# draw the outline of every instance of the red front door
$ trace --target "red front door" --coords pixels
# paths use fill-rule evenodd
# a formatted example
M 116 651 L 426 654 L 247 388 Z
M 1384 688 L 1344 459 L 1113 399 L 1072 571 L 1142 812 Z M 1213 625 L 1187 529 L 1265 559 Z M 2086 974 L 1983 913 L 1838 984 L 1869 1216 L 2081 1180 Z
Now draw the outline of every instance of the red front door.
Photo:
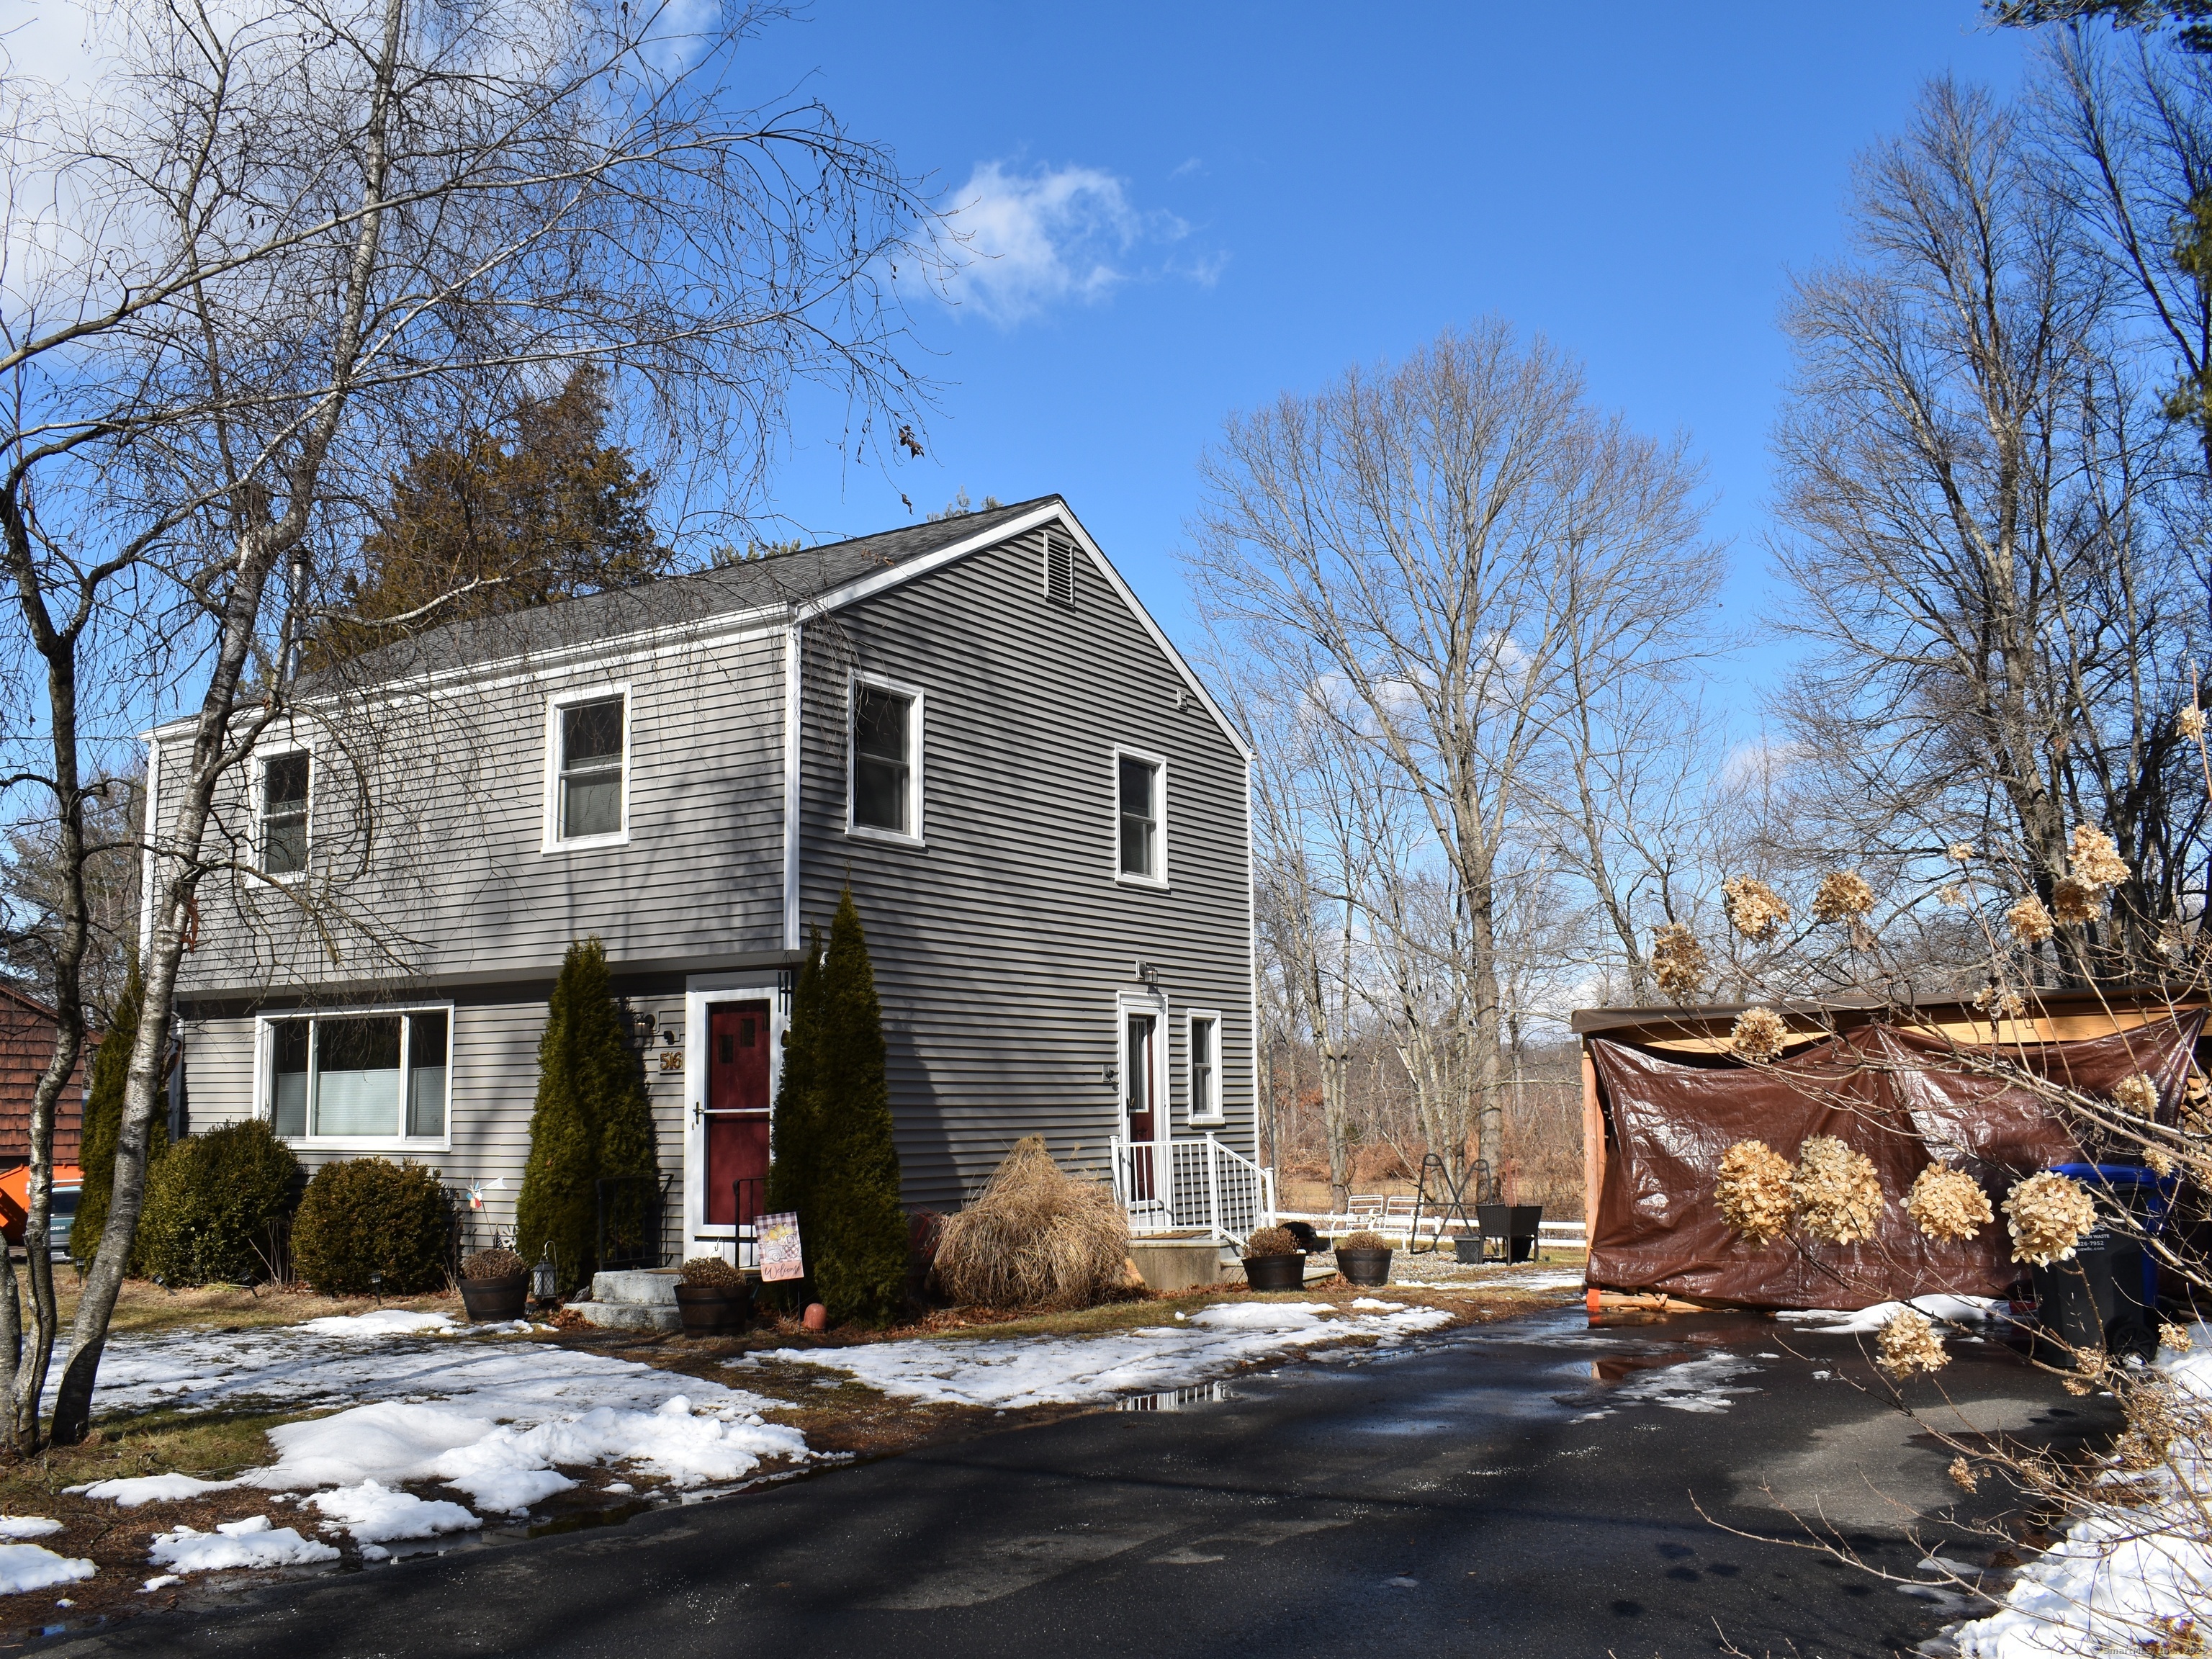
M 1124 1062 L 1125 1112 L 1130 1149 L 1130 1196 L 1139 1200 L 1151 1200 L 1155 1195 L 1153 1143 L 1157 1133 L 1154 1058 L 1157 1022 L 1153 1015 L 1132 1013 L 1126 1016 Z
M 708 1079 L 706 1129 L 707 1192 L 704 1219 L 709 1225 L 750 1224 L 761 1212 L 769 1164 L 770 1086 L 769 1010 L 767 1001 L 711 1004 L 708 1010 Z

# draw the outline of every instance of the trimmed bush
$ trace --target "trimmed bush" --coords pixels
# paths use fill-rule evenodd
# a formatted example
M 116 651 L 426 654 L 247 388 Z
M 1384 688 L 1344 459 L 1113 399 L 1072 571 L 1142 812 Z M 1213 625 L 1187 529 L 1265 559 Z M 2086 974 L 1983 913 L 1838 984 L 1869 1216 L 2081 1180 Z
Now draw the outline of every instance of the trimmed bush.
M 94 1051 L 84 1110 L 79 1163 L 83 1173 L 82 1194 L 70 1236 L 70 1255 L 81 1267 L 88 1265 L 96 1255 L 111 1205 L 114 1166 L 123 1113 L 130 1056 L 137 1037 L 143 998 L 143 987 L 135 957 L 107 1028 Z M 149 1127 L 149 1174 L 167 1150 L 167 1118 L 158 1109 Z M 130 1271 L 139 1271 L 140 1249 L 134 1248 Z
M 325 1164 L 309 1182 L 294 1219 L 290 1245 L 296 1273 L 325 1295 L 362 1295 L 379 1288 L 372 1276 L 380 1274 L 383 1292 L 405 1296 L 441 1287 L 446 1282 L 445 1257 L 451 1222 L 450 1206 L 436 1171 L 415 1164 L 366 1157 Z
M 531 1148 L 517 1206 L 515 1249 L 533 1265 L 550 1243 L 564 1293 L 586 1283 L 596 1267 L 599 1179 L 654 1175 L 653 1132 L 641 1061 L 628 1042 L 613 998 L 605 947 L 597 936 L 569 946 L 551 996 L 539 1050 L 539 1083 L 531 1124 Z M 617 1224 L 638 1229 L 645 1221 L 634 1200 L 617 1215 Z
M 280 1233 L 301 1172 L 298 1159 L 263 1121 L 248 1119 L 189 1138 L 173 1146 L 149 1174 L 137 1244 L 145 1272 L 171 1285 L 220 1283 L 244 1284 L 270 1276 L 281 1249 Z

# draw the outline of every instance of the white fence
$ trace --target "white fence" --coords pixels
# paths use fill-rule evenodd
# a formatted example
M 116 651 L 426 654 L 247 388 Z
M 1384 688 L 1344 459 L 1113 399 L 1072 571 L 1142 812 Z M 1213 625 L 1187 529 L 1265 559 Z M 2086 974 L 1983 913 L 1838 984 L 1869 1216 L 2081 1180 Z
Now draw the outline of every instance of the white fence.
M 1110 1145 L 1115 1194 L 1128 1215 L 1132 1233 L 1139 1236 L 1182 1231 L 1206 1231 L 1218 1242 L 1243 1245 L 1253 1231 L 1274 1223 L 1274 1194 L 1273 1173 L 1207 1135 L 1203 1139 L 1131 1143 L 1116 1137 Z

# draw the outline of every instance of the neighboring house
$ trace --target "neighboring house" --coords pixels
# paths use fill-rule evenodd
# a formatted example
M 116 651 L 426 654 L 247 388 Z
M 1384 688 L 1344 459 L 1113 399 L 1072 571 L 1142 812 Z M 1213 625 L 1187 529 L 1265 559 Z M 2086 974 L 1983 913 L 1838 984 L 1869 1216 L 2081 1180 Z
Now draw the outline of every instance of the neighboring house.
M 17 990 L 0 985 L 0 1170 L 29 1163 L 29 1115 L 36 1085 L 52 1058 L 58 1017 L 51 1007 Z M 56 1103 L 52 1154 L 56 1165 L 76 1166 L 79 1158 L 84 1091 L 90 1056 L 98 1039 L 88 1034 L 82 1055 Z
M 525 1164 L 547 993 L 570 940 L 602 938 L 646 1067 L 665 1189 L 665 1253 L 732 1248 L 757 1200 L 794 963 L 849 882 L 866 930 L 884 1014 L 904 1200 L 912 1208 L 957 1207 L 1022 1134 L 1042 1133 L 1063 1162 L 1104 1173 L 1112 1141 L 1134 1136 L 1119 1171 L 1142 1225 L 1192 1219 L 1241 1235 L 1253 1217 L 1192 1216 L 1194 1170 L 1258 1183 L 1249 1165 L 1202 1143 L 1255 1152 L 1249 750 L 1061 500 L 1050 497 L 434 631 L 310 685 L 237 779 L 216 840 L 235 869 L 208 878 L 178 993 L 190 1127 L 260 1115 L 308 1164 L 368 1153 L 434 1164 L 453 1186 L 503 1179 L 483 1220 L 508 1222 Z M 158 823 L 168 746 L 191 741 L 182 722 L 150 734 L 149 776 Z

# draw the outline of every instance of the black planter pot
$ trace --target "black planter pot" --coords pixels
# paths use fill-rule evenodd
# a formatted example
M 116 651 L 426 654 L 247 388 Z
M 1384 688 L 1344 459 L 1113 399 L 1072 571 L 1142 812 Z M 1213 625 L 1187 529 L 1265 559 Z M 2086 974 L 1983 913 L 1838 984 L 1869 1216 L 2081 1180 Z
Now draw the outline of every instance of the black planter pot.
M 1392 1249 L 1350 1249 L 1339 1245 L 1334 1253 L 1339 1272 L 1352 1285 L 1364 1286 L 1382 1286 L 1388 1284 L 1390 1261 L 1394 1252 Z
M 1456 1262 L 1462 1264 L 1478 1264 L 1484 1260 L 1485 1240 L 1480 1236 L 1462 1234 L 1455 1237 L 1454 1241 Z
M 492 1279 L 459 1280 L 459 1290 L 471 1322 L 507 1322 L 524 1317 L 528 1286 L 527 1271 Z
M 696 1336 L 716 1334 L 743 1328 L 750 1316 L 753 1291 L 750 1280 L 737 1286 L 678 1285 L 674 1293 L 682 1317 L 684 1334 Z
M 1245 1257 L 1243 1262 L 1249 1287 L 1256 1291 L 1297 1290 L 1303 1287 L 1306 1253 L 1297 1252 L 1282 1255 Z

